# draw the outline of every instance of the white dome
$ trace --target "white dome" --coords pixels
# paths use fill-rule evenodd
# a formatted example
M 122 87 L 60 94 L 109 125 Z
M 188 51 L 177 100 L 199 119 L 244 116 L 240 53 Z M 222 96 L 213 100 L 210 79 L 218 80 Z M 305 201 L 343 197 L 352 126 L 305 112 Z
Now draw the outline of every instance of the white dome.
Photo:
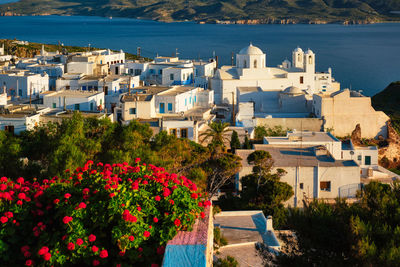
M 264 54 L 262 50 L 259 48 L 255 46 L 253 46 L 250 42 L 250 45 L 240 50 L 239 54 L 242 55 L 262 55 Z
M 288 94 L 303 94 L 303 91 L 297 87 L 293 86 L 291 86 L 287 88 L 283 91 L 283 93 Z
M 298 47 L 292 52 L 296 52 L 303 53 L 303 50 L 299 47 Z
M 312 50 L 308 49 L 305 53 L 306 54 L 314 54 Z

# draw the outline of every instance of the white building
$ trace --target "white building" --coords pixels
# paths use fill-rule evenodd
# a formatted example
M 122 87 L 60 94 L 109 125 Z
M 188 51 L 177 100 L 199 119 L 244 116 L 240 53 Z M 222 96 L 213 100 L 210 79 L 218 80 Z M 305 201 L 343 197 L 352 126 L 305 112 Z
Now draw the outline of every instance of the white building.
M 39 125 L 40 121 L 40 116 L 45 113 L 51 109 L 45 108 L 28 107 L 30 105 L 18 105 L 14 106 L 10 105 L 3 108 L 0 113 L 0 130 L 4 130 L 12 133 L 19 134 L 23 131 L 30 130 Z
M 79 91 L 73 90 L 62 90 L 64 91 L 48 92 L 43 94 L 43 105 L 48 108 L 69 110 L 86 111 L 95 111 L 104 109 L 104 93 L 102 92 Z
M 2 46 L 0 48 L 0 56 L 6 55 L 5 54 L 4 43 L 2 43 Z
M 96 64 L 93 62 L 71 62 L 67 63 L 67 72 L 70 73 L 80 74 L 89 75 L 93 75 L 96 67 Z
M 0 85 L 5 86 L 7 90 L 7 94 L 13 97 L 18 97 L 24 99 L 29 98 L 31 94 L 33 97 L 38 97 L 40 93 L 45 92 L 49 90 L 49 76 L 46 74 L 37 74 L 24 70 L 13 69 L 4 73 L 0 73 Z
M 267 61 L 266 54 L 260 49 L 251 44 L 243 49 L 236 55 L 236 66 L 224 66 L 217 70 L 215 76 L 211 80 L 211 87 L 215 92 L 215 98 L 216 104 L 226 103 L 231 104 L 236 99 L 237 87 L 245 87 L 260 88 L 261 92 L 267 99 L 270 107 L 268 112 L 279 112 L 279 93 L 292 86 L 296 87 L 305 92 L 311 95 L 318 92 L 330 92 L 339 90 L 340 86 L 332 77 L 330 68 L 327 73 L 319 73 L 315 72 L 315 54 L 310 50 L 304 52 L 299 48 L 293 51 L 293 62 L 285 61 L 277 67 L 267 67 Z
M 371 104 L 371 98 L 364 96 L 358 92 L 347 90 L 344 90 L 329 94 L 315 94 L 313 97 L 313 112 L 317 118 L 320 118 L 324 120 L 324 129 L 330 129 L 336 136 L 340 136 L 344 137 L 350 135 L 358 123 L 361 127 L 361 138 L 376 138 L 381 135 L 386 138 L 387 136 L 387 123 L 390 119 L 383 111 L 375 111 Z
M 236 178 L 237 189 L 241 191 L 241 181 L 242 177 L 252 173 L 253 166 L 247 163 L 247 157 L 253 152 L 257 150 L 263 150 L 269 152 L 274 162 L 273 172 L 279 168 L 283 169 L 287 172 L 280 180 L 287 183 L 293 188 L 294 196 L 286 202 L 286 205 L 297 207 L 301 207 L 303 198 L 312 199 L 333 199 L 339 197 L 354 197 L 355 192 L 360 188 L 360 168 L 353 160 L 337 160 L 322 146 L 289 146 L 267 145 L 254 145 L 254 150 L 236 150 L 236 154 L 242 158 L 242 167 Z M 353 195 L 349 196 L 350 191 Z

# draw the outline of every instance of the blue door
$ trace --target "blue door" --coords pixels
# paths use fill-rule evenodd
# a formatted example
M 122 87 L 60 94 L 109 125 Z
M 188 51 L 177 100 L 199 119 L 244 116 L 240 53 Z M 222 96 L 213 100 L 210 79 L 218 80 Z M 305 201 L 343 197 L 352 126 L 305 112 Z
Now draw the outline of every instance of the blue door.
M 159 108 L 160 112 L 159 110 L 160 113 L 165 113 L 165 104 L 164 103 L 160 103 Z

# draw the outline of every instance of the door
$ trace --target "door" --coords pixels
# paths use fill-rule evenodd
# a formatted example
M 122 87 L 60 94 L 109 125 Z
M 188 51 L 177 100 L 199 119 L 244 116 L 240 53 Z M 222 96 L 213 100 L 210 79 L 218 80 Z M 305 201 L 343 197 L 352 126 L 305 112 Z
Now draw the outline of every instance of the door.
M 164 103 L 160 103 L 159 108 L 159 113 L 165 113 L 165 104 Z
M 371 156 L 365 156 L 365 165 L 371 165 Z

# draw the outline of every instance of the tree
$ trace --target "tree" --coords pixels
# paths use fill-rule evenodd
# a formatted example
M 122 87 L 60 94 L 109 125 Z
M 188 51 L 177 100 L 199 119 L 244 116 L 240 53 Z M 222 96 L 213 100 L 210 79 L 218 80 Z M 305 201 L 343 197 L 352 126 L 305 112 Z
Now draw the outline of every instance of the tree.
M 206 142 L 204 141 L 209 141 L 214 153 L 212 154 L 217 154 L 224 150 L 225 148 L 225 143 L 229 143 L 229 137 L 228 139 L 227 134 L 230 130 L 228 129 L 229 123 L 216 122 L 212 122 L 207 130 L 199 135 L 201 144 L 202 143 Z
M 206 162 L 204 168 L 208 173 L 208 181 L 207 190 L 210 199 L 217 194 L 221 187 L 226 184 L 229 179 L 240 170 L 241 166 L 241 158 L 235 155 L 228 153 L 222 153 Z
M 269 152 L 261 150 L 257 150 L 253 152 L 248 156 L 247 160 L 250 165 L 254 165 L 253 169 L 253 173 L 257 174 L 258 175 L 257 184 L 257 193 L 260 183 L 262 177 L 268 178 L 267 177 L 268 175 L 271 170 L 272 167 L 274 162 Z
M 234 130 L 233 129 L 230 143 L 231 151 L 234 155 L 236 149 L 240 149 L 241 148 L 241 144 L 238 136 L 238 133 Z
M 247 135 L 246 134 L 243 146 L 243 149 L 251 149 L 251 145 Z

